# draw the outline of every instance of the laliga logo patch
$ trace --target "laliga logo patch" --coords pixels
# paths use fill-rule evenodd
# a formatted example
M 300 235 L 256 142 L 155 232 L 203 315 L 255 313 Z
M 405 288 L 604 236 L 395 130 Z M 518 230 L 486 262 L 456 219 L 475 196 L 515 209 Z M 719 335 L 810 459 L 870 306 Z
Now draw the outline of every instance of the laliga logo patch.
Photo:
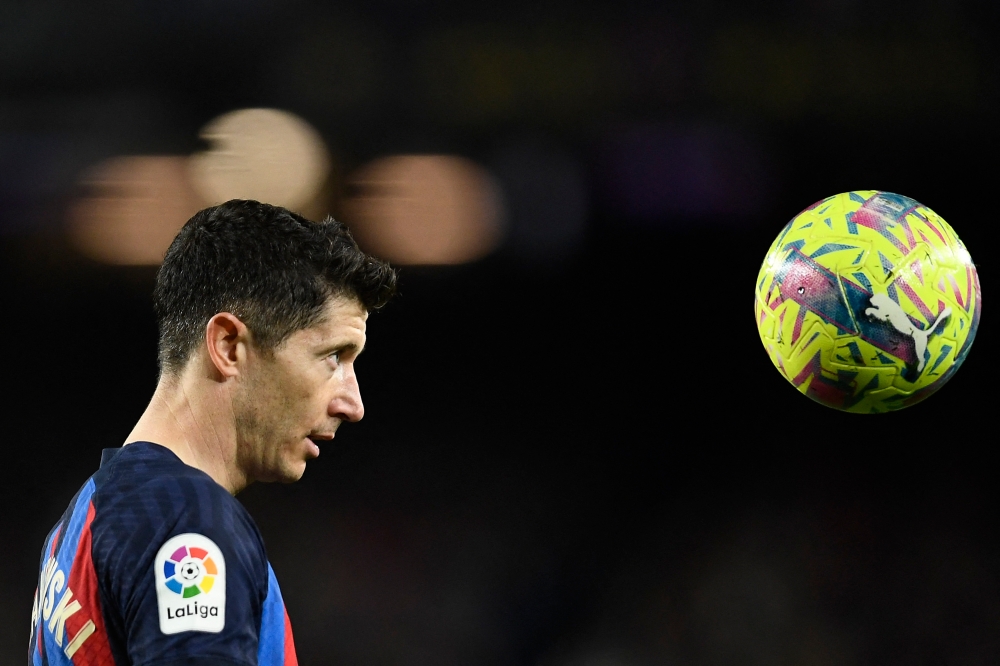
M 171 537 L 157 552 L 154 564 L 160 627 L 162 634 L 173 634 L 186 631 L 220 632 L 225 626 L 225 562 L 221 551 L 212 540 L 200 534 L 188 533 Z

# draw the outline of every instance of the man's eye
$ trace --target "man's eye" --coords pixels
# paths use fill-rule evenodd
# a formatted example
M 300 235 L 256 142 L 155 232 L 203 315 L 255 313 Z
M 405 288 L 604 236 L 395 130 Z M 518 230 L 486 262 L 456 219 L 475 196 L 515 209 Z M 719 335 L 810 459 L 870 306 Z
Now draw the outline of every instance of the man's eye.
M 339 366 L 340 360 L 340 356 L 341 352 L 334 352 L 330 354 L 328 358 L 330 358 L 334 364 L 338 364 Z

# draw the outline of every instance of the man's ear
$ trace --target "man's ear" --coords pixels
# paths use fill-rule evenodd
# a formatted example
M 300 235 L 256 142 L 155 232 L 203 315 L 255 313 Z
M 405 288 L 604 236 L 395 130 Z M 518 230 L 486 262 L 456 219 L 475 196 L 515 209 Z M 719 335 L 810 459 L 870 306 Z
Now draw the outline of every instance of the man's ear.
M 206 342 L 209 359 L 224 379 L 238 375 L 247 357 L 247 346 L 249 342 L 249 332 L 246 326 L 233 314 L 225 312 L 215 314 L 206 325 Z

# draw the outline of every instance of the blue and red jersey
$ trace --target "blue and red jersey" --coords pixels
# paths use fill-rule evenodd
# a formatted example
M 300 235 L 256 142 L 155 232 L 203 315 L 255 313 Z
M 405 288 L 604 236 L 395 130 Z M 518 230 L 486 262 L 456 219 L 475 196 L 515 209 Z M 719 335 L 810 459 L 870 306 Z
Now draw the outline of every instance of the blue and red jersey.
M 275 575 L 268 562 L 260 532 L 242 505 L 206 474 L 183 463 L 170 450 L 153 443 L 139 442 L 117 449 L 105 449 L 99 471 L 84 484 L 46 540 L 40 561 L 39 578 L 33 607 L 29 657 L 30 666 L 158 666 L 212 664 L 248 666 L 297 666 L 291 628 Z

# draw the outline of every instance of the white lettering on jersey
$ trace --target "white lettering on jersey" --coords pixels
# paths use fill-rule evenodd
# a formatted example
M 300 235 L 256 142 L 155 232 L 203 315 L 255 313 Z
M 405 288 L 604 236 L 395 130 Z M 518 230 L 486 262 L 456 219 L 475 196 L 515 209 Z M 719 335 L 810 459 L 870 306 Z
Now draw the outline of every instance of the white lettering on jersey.
M 161 633 L 172 634 L 188 631 L 221 632 L 225 625 L 225 609 L 226 579 L 225 562 L 222 552 L 211 539 L 197 533 L 185 533 L 170 538 L 159 550 L 154 561 L 154 573 Z
M 81 609 L 81 604 L 77 601 L 72 599 L 73 595 L 72 590 L 67 587 L 55 609 L 52 613 L 48 623 L 48 629 L 55 637 L 57 643 L 61 648 L 66 620 Z
M 73 598 L 73 592 L 66 584 L 66 575 L 58 566 L 57 560 L 51 556 L 43 567 L 33 606 L 32 617 L 32 634 L 34 634 L 39 620 L 47 624 L 48 631 L 52 634 L 57 645 L 62 648 L 64 642 L 66 620 L 82 609 L 80 602 Z M 96 628 L 92 620 L 88 619 L 77 632 L 69 641 L 64 650 L 67 657 L 71 658 L 94 632 Z M 61 595 L 56 602 L 56 597 L 61 591 Z

